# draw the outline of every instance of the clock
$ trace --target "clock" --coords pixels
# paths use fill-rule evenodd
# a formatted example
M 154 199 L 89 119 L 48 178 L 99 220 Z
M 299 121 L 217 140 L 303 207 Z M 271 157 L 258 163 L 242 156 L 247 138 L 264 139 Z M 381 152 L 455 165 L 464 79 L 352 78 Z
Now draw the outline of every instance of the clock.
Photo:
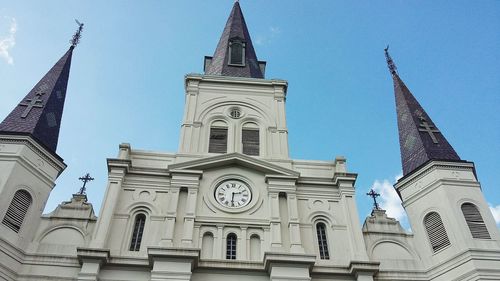
M 216 187 L 215 192 L 215 198 L 218 203 L 225 207 L 230 208 L 240 208 L 248 205 L 252 198 L 252 194 L 250 189 L 247 184 L 242 181 L 238 180 L 227 180 L 222 182 Z

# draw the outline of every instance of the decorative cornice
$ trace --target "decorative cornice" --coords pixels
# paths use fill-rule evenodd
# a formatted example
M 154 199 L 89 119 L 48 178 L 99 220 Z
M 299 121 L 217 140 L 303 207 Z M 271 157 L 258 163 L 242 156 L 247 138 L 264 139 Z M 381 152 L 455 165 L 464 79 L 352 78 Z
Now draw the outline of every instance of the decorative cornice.
M 28 135 L 19 135 L 21 134 L 13 135 L 8 135 L 2 134 L 0 137 L 0 143 L 4 143 L 21 144 L 26 146 L 30 148 L 36 154 L 41 157 L 55 169 L 59 171 L 58 174 L 59 176 L 62 172 L 67 166 L 62 158 L 56 154 L 45 148 L 36 141 L 32 136 Z

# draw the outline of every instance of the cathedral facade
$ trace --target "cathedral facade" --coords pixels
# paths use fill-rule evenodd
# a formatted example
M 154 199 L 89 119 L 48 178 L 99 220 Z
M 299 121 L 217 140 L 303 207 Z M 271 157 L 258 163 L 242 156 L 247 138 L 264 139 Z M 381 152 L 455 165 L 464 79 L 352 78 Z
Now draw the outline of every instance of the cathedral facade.
M 117 157 L 108 159 L 108 182 L 98 218 L 82 190 L 48 214 L 42 213 L 55 181 L 66 166 L 56 151 L 72 56 L 79 37 L 79 31 L 67 52 L 0 124 L 0 280 L 121 280 L 191 280 L 195 281 L 228 280 L 358 280 L 500 280 L 500 234 L 482 193 L 473 162 L 461 159 L 401 79 L 387 49 L 386 56 L 394 87 L 400 142 L 403 176 L 394 186 L 408 215 L 412 232 L 408 233 L 398 222 L 376 206 L 361 227 L 355 200 L 356 174 L 347 169 L 345 157 L 338 157 L 332 161 L 296 160 L 289 157 L 286 111 L 287 80 L 265 79 L 266 62 L 258 60 L 239 3 L 235 2 L 213 57 L 205 57 L 203 74 L 185 75 L 185 106 L 178 153 L 153 152 L 136 149 L 127 143 L 120 144 Z

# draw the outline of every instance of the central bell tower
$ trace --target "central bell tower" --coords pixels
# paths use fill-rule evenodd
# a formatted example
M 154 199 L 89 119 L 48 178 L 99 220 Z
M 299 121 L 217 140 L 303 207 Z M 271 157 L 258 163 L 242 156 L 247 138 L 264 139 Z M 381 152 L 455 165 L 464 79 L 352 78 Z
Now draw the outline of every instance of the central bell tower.
M 266 62 L 258 60 L 239 4 L 237 1 L 233 7 L 216 49 L 213 57 L 205 57 L 204 69 L 205 75 L 188 74 L 185 78 L 185 107 L 180 139 L 179 152 L 187 154 L 199 154 L 206 155 L 237 152 L 263 158 L 288 159 L 288 132 L 286 124 L 285 105 L 287 89 L 287 82 L 283 80 L 265 79 L 265 70 Z

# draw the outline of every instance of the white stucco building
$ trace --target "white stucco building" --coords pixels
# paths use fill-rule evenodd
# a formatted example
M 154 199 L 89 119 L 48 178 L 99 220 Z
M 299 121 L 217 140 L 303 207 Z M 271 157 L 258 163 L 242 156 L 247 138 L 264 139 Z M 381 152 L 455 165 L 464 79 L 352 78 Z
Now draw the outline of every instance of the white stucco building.
M 500 234 L 481 191 L 473 163 L 460 158 L 400 78 L 388 53 L 387 60 L 394 83 L 403 169 L 404 175 L 395 186 L 409 217 L 412 233 L 407 233 L 395 219 L 387 217 L 384 210 L 374 209 L 361 228 L 355 201 L 355 185 L 357 174 L 347 169 L 345 158 L 339 157 L 331 161 L 297 160 L 289 158 L 286 110 L 287 81 L 265 79 L 265 62 L 258 60 L 238 2 L 233 8 L 213 57 L 205 57 L 205 73 L 185 75 L 185 106 L 178 153 L 154 152 L 138 149 L 126 143 L 120 145 L 116 158 L 108 159 L 109 176 L 103 203 L 98 217 L 84 194 L 75 194 L 70 201 L 61 203 L 51 214 L 41 214 L 56 179 L 66 166 L 56 152 L 59 130 L 74 44 L 0 125 L 0 280 L 191 280 L 195 281 L 246 280 L 358 280 L 500 280 Z

